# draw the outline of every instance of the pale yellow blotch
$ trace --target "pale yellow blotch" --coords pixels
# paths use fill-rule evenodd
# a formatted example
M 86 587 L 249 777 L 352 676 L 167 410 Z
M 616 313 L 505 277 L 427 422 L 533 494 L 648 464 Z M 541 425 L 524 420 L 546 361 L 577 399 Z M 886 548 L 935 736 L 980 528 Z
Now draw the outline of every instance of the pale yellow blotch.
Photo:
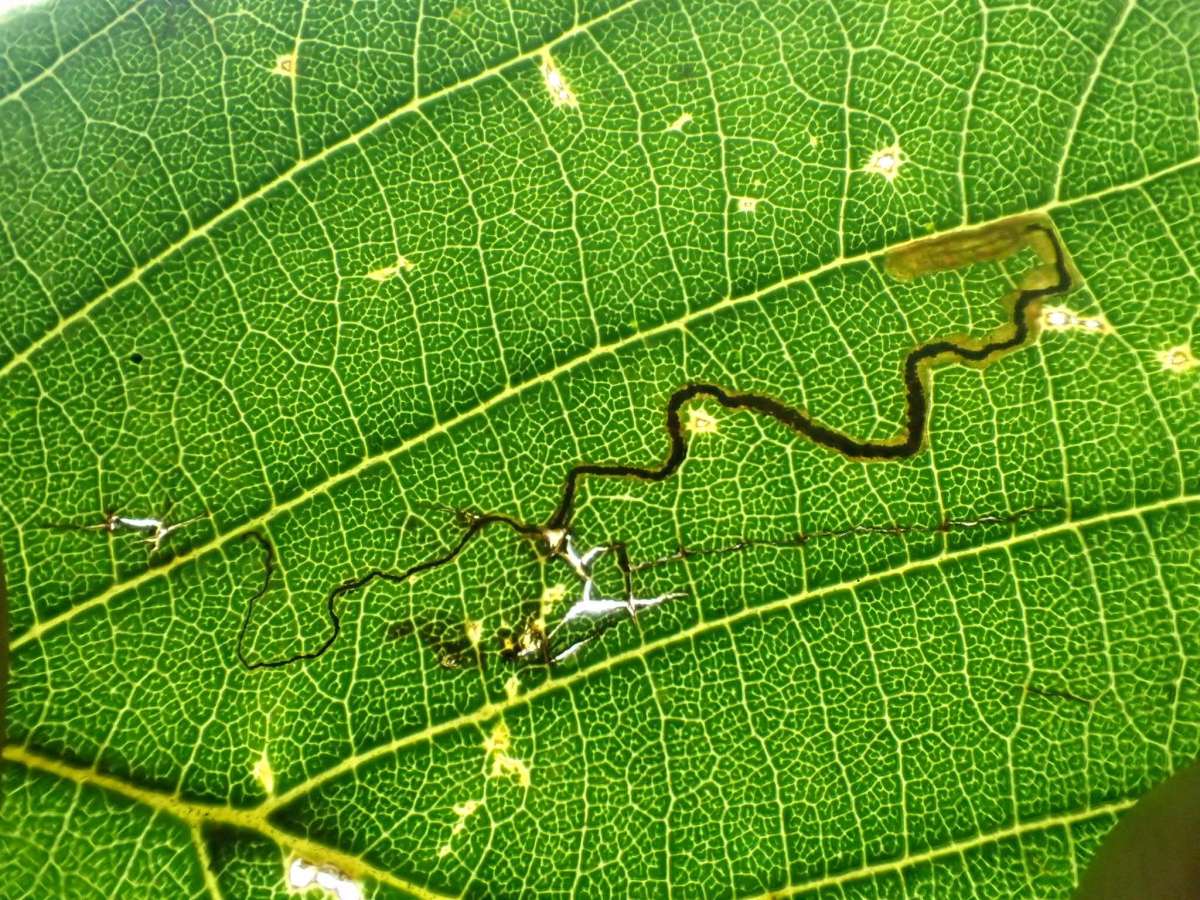
M 278 56 L 272 70 L 272 74 L 288 77 L 295 77 L 298 71 L 298 61 L 295 53 L 291 53 Z
M 863 172 L 880 176 L 890 183 L 894 181 L 898 175 L 902 166 L 909 162 L 897 142 L 884 148 L 874 151 L 867 163 L 863 168 Z
M 474 813 L 480 805 L 478 801 L 472 799 L 461 804 L 457 804 L 452 808 L 458 818 L 452 829 L 452 835 L 458 835 L 465 829 L 466 823 L 466 819 Z
M 437 852 L 438 858 L 444 858 L 452 852 L 452 839 L 463 832 L 466 827 L 466 820 L 482 805 L 482 801 L 472 799 L 453 805 L 452 810 L 456 816 L 456 820 L 451 829 L 450 839 L 440 846 Z
M 1080 317 L 1078 323 L 1079 329 L 1094 334 L 1113 334 L 1114 330 L 1111 325 L 1103 315 L 1088 316 Z
M 690 434 L 715 434 L 718 430 L 718 421 L 712 413 L 701 407 L 690 408 L 686 427 Z
M 738 197 L 738 211 L 742 213 L 749 214 L 755 212 L 761 198 L 747 197 Z
M 511 777 L 522 787 L 530 787 L 531 780 L 529 767 L 521 760 L 512 756 L 507 752 L 510 745 L 510 733 L 505 723 L 499 721 L 484 742 L 485 754 L 491 758 L 491 768 L 488 778 Z
M 565 585 L 561 584 L 555 584 L 544 589 L 539 601 L 539 619 L 544 620 L 551 615 L 553 611 L 566 597 L 567 589 Z
M 815 148 L 819 146 L 821 142 L 821 140 L 819 136 L 815 134 L 809 134 L 809 142 L 811 147 Z
M 473 647 L 478 647 L 482 638 L 483 625 L 483 621 L 467 619 L 463 628 L 467 637 Z
M 486 754 L 490 754 L 508 751 L 510 744 L 510 733 L 506 724 L 502 720 L 494 726 L 491 732 L 484 740 L 484 749 Z
M 694 120 L 690 113 L 684 112 L 667 127 L 668 131 L 682 132 L 686 126 Z
M 256 762 L 252 770 L 253 776 L 263 788 L 267 795 L 273 795 L 275 786 L 275 776 L 265 747 L 260 756 Z
M 523 761 L 500 752 L 493 757 L 492 766 L 490 777 L 494 778 L 501 777 L 512 777 L 520 787 L 527 788 L 531 785 L 531 777 L 529 768 Z
M 401 255 L 392 265 L 379 268 L 367 273 L 366 277 L 377 282 L 382 282 L 395 277 L 404 271 L 410 270 L 414 267 L 412 262 Z
M 540 635 L 544 634 L 546 625 L 545 619 L 540 616 L 531 621 L 531 627 L 525 629 L 520 635 L 518 641 L 518 647 L 523 654 L 532 653 L 540 649 L 542 645 Z
M 1189 345 L 1179 345 L 1159 352 L 1155 355 L 1165 371 L 1181 374 L 1192 370 L 1200 366 L 1200 362 L 1193 353 Z
M 510 700 L 515 699 L 519 693 L 520 689 L 520 681 L 515 673 L 509 677 L 505 683 L 505 689 L 506 697 Z
M 472 799 L 460 804 L 453 805 L 452 809 L 461 820 L 464 820 L 475 812 L 480 807 L 480 802 Z
M 544 52 L 540 69 L 548 92 L 554 105 L 560 107 L 577 108 L 578 100 L 565 78 L 548 52 Z

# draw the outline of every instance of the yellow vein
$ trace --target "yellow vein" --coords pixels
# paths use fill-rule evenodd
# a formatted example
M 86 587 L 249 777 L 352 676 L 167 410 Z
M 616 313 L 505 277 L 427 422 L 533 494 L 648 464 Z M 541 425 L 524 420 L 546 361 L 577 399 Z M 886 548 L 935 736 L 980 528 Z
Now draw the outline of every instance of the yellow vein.
M 791 594 L 761 605 L 749 607 L 719 618 L 701 621 L 689 627 L 611 656 L 592 666 L 575 670 L 562 677 L 551 679 L 513 698 L 486 704 L 472 712 L 403 736 L 352 756 L 263 802 L 260 808 L 267 814 L 284 806 L 338 776 L 410 745 L 429 740 L 471 724 L 481 725 L 507 711 L 530 703 L 544 695 L 554 693 L 602 672 L 645 657 L 659 650 L 700 636 L 709 631 L 790 607 L 802 601 L 814 601 L 844 591 L 1003 548 L 1021 545 L 1055 535 L 1073 532 L 1105 523 L 1194 503 L 1200 499 L 1199 494 L 1175 497 L 1116 512 L 1101 513 L 1084 519 L 1065 522 L 927 559 L 911 561 L 899 566 L 829 585 L 808 593 Z
M 325 147 L 311 156 L 299 159 L 291 168 L 271 179 L 188 232 L 145 262 L 132 269 L 125 277 L 62 318 L 52 327 L 0 367 L 1 379 L 26 362 L 43 346 L 63 333 L 71 324 L 89 315 L 96 306 L 126 287 L 139 282 L 145 274 L 198 238 L 207 234 L 221 223 L 271 192 L 285 182 L 290 182 L 300 173 L 346 147 L 354 145 L 379 129 L 429 103 L 485 81 L 523 63 L 540 58 L 551 47 L 588 31 L 596 25 L 613 18 L 637 5 L 643 0 L 627 0 L 606 12 L 566 30 L 543 45 L 521 53 L 465 79 L 423 95 L 415 94 L 411 100 L 387 113 L 370 124 Z
M 212 900 L 224 900 L 221 890 L 214 872 L 207 846 L 199 827 L 192 825 L 189 830 L 196 855 L 207 890 Z
M 510 700 L 488 704 L 472 713 L 444 722 L 349 758 L 252 809 L 234 809 L 226 805 L 191 801 L 143 788 L 90 769 L 67 764 L 14 745 L 3 748 L 2 758 L 79 783 L 99 787 L 170 815 L 195 829 L 209 821 L 249 829 L 264 835 L 282 847 L 308 859 L 328 861 L 354 877 L 368 877 L 425 897 L 437 897 L 423 888 L 408 883 L 347 854 L 281 830 L 267 820 L 274 811 L 332 779 L 404 747 L 471 724 L 481 724 L 509 710 L 565 688 L 596 673 L 619 666 L 677 642 L 693 638 L 709 630 L 728 626 L 741 620 L 878 581 L 1005 547 L 1031 542 L 1055 534 L 1061 534 L 1160 510 L 1164 511 L 1200 500 L 1200 495 L 1187 495 L 1058 525 L 924 560 L 832 585 L 807 594 L 797 594 L 700 624 L 613 656 L 596 665 L 550 681 Z M 886 862 L 830 877 L 829 883 L 839 883 L 906 866 L 1020 833 L 1071 819 L 1067 816 L 1020 825 L 951 846 Z M 1127 800 L 1091 809 L 1087 815 L 1123 809 L 1135 801 Z M 792 892 L 822 886 L 823 882 L 787 889 Z
M 808 282 L 839 268 L 863 263 L 905 244 L 908 240 L 876 250 L 830 260 L 814 269 L 787 277 L 743 295 L 726 297 L 714 303 L 613 342 L 595 347 L 517 385 L 511 385 L 481 402 L 386 450 L 365 459 L 234 528 L 174 557 L 166 563 L 114 584 L 98 594 L 32 626 L 11 642 L 11 649 L 16 650 L 79 615 L 173 570 L 252 531 L 260 530 L 276 517 L 328 492 L 343 483 L 481 415 L 511 399 L 602 357 L 666 333 L 685 330 L 695 321 L 757 300 L 775 292 Z M 1050 202 L 1021 214 L 1043 213 L 1141 187 L 1145 184 L 1200 164 L 1199 156 L 1121 186 L 1108 188 L 1067 200 Z M 925 236 L 931 238 L 984 227 L 989 222 L 978 222 Z
M 1065 828 L 1103 816 L 1116 815 L 1137 803 L 1137 798 L 1122 798 L 1072 813 L 1052 815 L 1041 819 L 1017 823 L 1007 828 L 985 833 L 972 838 L 959 840 L 917 853 L 911 853 L 897 859 L 868 865 L 801 884 L 772 890 L 760 898 L 778 898 L 840 886 L 852 882 L 881 875 L 897 873 L 923 863 L 938 861 L 947 856 L 962 856 L 975 849 L 1008 840 L 1057 828 Z
M 196 831 L 208 823 L 221 824 L 254 831 L 272 840 L 284 850 L 309 860 L 331 864 L 355 879 L 366 878 L 380 882 L 422 898 L 436 898 L 440 896 L 423 887 L 400 878 L 387 871 L 371 865 L 352 855 L 282 830 L 268 822 L 259 810 L 238 810 L 225 806 L 184 800 L 178 797 L 140 787 L 84 767 L 74 765 L 16 746 L 8 746 L 3 749 L 3 759 L 78 784 L 102 789 L 168 815 Z

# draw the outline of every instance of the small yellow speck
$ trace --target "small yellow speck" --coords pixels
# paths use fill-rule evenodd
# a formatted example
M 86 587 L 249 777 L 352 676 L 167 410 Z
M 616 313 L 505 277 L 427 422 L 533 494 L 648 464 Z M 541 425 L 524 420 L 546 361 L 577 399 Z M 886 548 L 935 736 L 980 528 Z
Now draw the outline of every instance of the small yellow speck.
M 382 282 L 395 277 L 403 271 L 411 270 L 414 267 L 412 262 L 403 256 L 399 256 L 394 264 L 373 270 L 367 273 L 366 277 L 377 282 Z
M 515 673 L 509 677 L 505 683 L 505 692 L 508 699 L 512 700 L 519 694 L 520 688 L 520 681 Z
M 510 733 L 505 723 L 499 721 L 484 742 L 485 754 L 491 758 L 491 769 L 488 777 L 493 778 L 512 776 L 521 787 L 528 787 L 531 782 L 529 767 L 521 760 L 509 755 Z
M 675 119 L 667 128 L 668 131 L 673 131 L 682 132 L 686 126 L 694 120 L 690 113 L 684 112 Z
M 694 407 L 689 410 L 686 427 L 690 434 L 713 434 L 718 432 L 718 421 L 712 413 L 701 407 Z
M 467 637 L 473 647 L 478 647 L 482 637 L 483 622 L 479 620 L 473 620 L 469 619 L 465 622 L 464 629 Z
M 532 782 L 529 768 L 522 760 L 512 757 L 505 753 L 498 753 L 493 758 L 493 763 L 490 777 L 494 778 L 506 776 L 510 776 L 514 778 L 519 786 L 528 788 Z
M 298 70 L 298 64 L 295 52 L 281 55 L 277 57 L 272 73 L 273 74 L 289 77 L 295 77 Z
M 489 736 L 484 739 L 484 749 L 487 754 L 506 751 L 509 747 L 510 743 L 510 733 L 506 724 L 502 721 L 496 724 Z
M 746 197 L 737 198 L 739 212 L 748 214 L 755 212 L 761 198 Z
M 440 846 L 438 850 L 437 854 L 440 859 L 447 857 L 452 851 L 451 844 L 447 843 Z
M 253 768 L 252 773 L 254 777 L 260 784 L 268 795 L 273 795 L 275 786 L 275 779 L 273 769 L 270 763 L 265 747 Z
M 815 134 L 809 134 L 809 142 L 811 147 L 815 148 L 819 146 L 821 142 L 821 140 L 819 136 Z

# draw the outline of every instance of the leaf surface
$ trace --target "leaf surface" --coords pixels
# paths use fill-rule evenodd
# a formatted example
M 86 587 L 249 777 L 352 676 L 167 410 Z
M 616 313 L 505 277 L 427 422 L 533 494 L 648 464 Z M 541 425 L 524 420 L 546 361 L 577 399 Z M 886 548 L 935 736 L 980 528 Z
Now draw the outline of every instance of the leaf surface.
M 293 862 L 324 866 L 371 895 L 1065 896 L 1122 810 L 1200 752 L 1200 422 L 1193 357 L 1200 292 L 1200 15 L 1184 0 L 1031 5 L 818 3 L 361 4 L 80 2 L 23 9 L 0 22 L 0 526 L 11 627 L 0 860 L 4 896 L 286 896 Z M 904 360 L 915 347 L 1003 334 L 1016 296 L 1044 259 L 1032 245 L 901 280 L 895 251 L 916 239 L 958 238 L 1014 220 L 1047 222 L 1070 258 L 1073 290 L 1038 307 L 1028 341 L 977 366 L 942 363 L 927 374 L 928 430 L 919 452 L 883 462 L 848 458 L 770 418 L 699 397 L 681 409 L 687 459 L 664 479 L 582 477 L 566 530 L 577 550 L 625 547 L 639 613 L 611 612 L 557 665 L 538 665 L 537 631 L 552 631 L 580 599 L 623 596 L 619 553 L 606 549 L 583 577 L 545 533 L 576 464 L 660 467 L 669 454 L 663 412 L 680 386 L 702 383 L 778 400 L 859 441 L 886 442 L 906 429 Z M 478 514 L 522 524 L 479 529 L 446 564 L 387 580 L 459 546 Z

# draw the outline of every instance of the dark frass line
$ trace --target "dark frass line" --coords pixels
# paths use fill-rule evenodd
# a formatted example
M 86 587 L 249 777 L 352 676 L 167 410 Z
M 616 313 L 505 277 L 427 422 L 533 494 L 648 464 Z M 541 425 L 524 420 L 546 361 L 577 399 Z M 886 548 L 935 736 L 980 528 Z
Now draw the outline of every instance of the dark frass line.
M 264 555 L 264 577 L 261 585 L 249 601 L 237 640 L 237 654 L 244 667 L 249 670 L 282 667 L 295 662 L 317 659 L 330 649 L 340 633 L 341 625 L 335 602 L 341 597 L 358 590 L 377 580 L 398 584 L 421 572 L 431 570 L 451 562 L 466 548 L 473 538 L 491 525 L 504 524 L 525 537 L 539 537 L 541 528 L 524 525 L 504 515 L 474 515 L 466 513 L 471 522 L 458 542 L 444 554 L 413 566 L 401 572 L 390 572 L 379 569 L 372 570 L 364 575 L 342 582 L 327 595 L 325 604 L 327 617 L 331 625 L 331 633 L 316 650 L 297 653 L 289 657 L 267 661 L 249 661 L 244 654 L 244 643 L 255 605 L 269 589 L 275 567 L 275 550 L 269 539 L 261 531 L 251 531 L 245 535 L 245 539 L 254 541 L 262 548 Z
M 966 363 L 983 363 L 1025 344 L 1031 334 L 1034 305 L 1044 298 L 1069 292 L 1074 284 L 1058 234 L 1046 224 L 1026 224 L 1021 234 L 1041 233 L 1053 250 L 1056 281 L 1048 286 L 1018 290 L 1012 311 L 1010 336 L 982 344 L 944 339 L 916 347 L 903 361 L 906 421 L 902 436 L 875 441 L 861 440 L 824 426 L 802 410 L 762 394 L 738 393 L 707 382 L 688 383 L 673 393 L 667 402 L 665 425 L 670 446 L 666 459 L 658 468 L 621 464 L 580 463 L 568 470 L 559 502 L 545 525 L 526 524 L 504 514 L 480 514 L 457 510 L 467 526 L 459 541 L 445 553 L 398 572 L 375 569 L 337 585 L 326 596 L 325 608 L 331 631 L 318 648 L 283 658 L 251 661 L 245 655 L 244 644 L 256 604 L 269 590 L 276 563 L 274 547 L 264 533 L 255 530 L 245 536 L 263 548 L 264 572 L 262 584 L 249 600 L 237 639 L 237 656 L 247 670 L 278 668 L 323 656 L 332 646 L 342 630 L 336 601 L 378 580 L 398 585 L 417 574 L 451 563 L 480 534 L 493 525 L 503 525 L 524 538 L 546 541 L 552 556 L 565 556 L 581 578 L 591 579 L 590 571 L 583 572 L 568 539 L 579 485 L 583 478 L 630 478 L 659 483 L 677 472 L 687 457 L 688 448 L 679 411 L 694 398 L 708 397 L 730 410 L 747 410 L 768 416 L 815 443 L 861 461 L 908 459 L 919 452 L 925 440 L 929 408 L 926 371 L 936 360 L 949 358 Z M 734 552 L 756 546 L 801 547 L 814 539 L 856 535 L 946 531 L 987 524 L 1012 523 L 1035 509 L 1006 515 L 984 515 L 969 521 L 946 520 L 936 525 L 861 526 L 802 534 L 780 541 L 745 540 L 722 548 L 696 549 L 680 548 L 675 555 L 644 564 L 632 565 L 623 543 L 614 543 L 602 549 L 614 552 L 622 577 L 630 616 L 636 613 L 632 589 L 632 574 L 659 565 L 702 555 Z M 540 634 L 541 663 L 551 664 L 566 656 L 551 654 L 548 639 Z M 570 653 L 612 626 L 601 623 L 592 635 L 572 644 Z M 520 656 L 511 637 L 505 656 L 516 661 Z

